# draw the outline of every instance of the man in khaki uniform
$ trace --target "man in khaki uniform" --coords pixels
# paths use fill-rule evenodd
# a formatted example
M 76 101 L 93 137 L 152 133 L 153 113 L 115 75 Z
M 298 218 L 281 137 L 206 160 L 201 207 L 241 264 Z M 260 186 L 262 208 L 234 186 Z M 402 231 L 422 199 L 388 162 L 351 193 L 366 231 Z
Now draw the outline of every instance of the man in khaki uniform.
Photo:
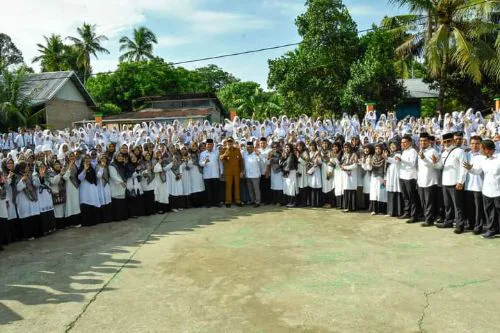
M 225 200 L 226 207 L 230 207 L 232 202 L 232 188 L 234 184 L 234 193 L 235 203 L 241 207 L 240 194 L 240 176 L 243 169 L 242 166 L 242 156 L 239 148 L 234 146 L 234 139 L 230 136 L 226 141 L 226 146 L 223 150 L 220 156 L 220 160 L 222 160 L 224 165 L 224 171 L 226 183 L 226 187 Z

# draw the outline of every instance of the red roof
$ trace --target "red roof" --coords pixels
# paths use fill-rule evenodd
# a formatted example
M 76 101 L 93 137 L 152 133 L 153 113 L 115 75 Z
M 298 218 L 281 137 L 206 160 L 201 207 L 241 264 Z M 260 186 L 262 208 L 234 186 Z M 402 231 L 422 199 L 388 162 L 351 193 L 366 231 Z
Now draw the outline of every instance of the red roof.
M 127 112 L 116 115 L 104 117 L 102 121 L 117 121 L 132 120 L 153 119 L 157 118 L 164 119 L 172 118 L 189 117 L 194 117 L 207 116 L 211 114 L 214 110 L 213 108 L 204 108 L 200 109 L 171 109 L 167 110 L 159 109 L 150 109 L 139 111 Z

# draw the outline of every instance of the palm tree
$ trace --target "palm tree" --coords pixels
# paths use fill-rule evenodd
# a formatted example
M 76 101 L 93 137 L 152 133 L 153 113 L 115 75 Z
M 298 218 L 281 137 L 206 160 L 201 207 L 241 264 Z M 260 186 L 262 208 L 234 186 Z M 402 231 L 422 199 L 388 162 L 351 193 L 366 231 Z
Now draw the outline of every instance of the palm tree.
M 38 44 L 37 45 L 40 55 L 32 59 L 33 63 L 37 62 L 41 62 L 41 70 L 45 72 L 48 71 L 59 71 L 64 70 L 66 66 L 65 57 L 65 46 L 60 35 L 53 34 L 50 37 L 44 36 L 45 42 L 46 45 Z
M 32 115 L 31 104 L 31 96 L 22 93 L 22 86 L 26 77 L 26 73 L 24 67 L 16 71 L 10 71 L 4 68 L 1 72 L 0 89 L 0 130 L 4 131 L 9 127 L 14 128 L 20 126 L 25 126 L 37 119 L 41 112 L 38 112 Z
M 275 93 L 265 92 L 259 87 L 256 87 L 252 95 L 247 98 L 241 98 L 234 101 L 237 106 L 238 113 L 243 117 L 262 120 L 271 117 L 271 116 L 279 114 L 282 109 L 282 101 L 281 96 Z
M 157 39 L 155 35 L 152 31 L 147 28 L 143 26 L 133 30 L 133 40 L 129 39 L 128 37 L 124 36 L 119 40 L 120 44 L 120 51 L 127 51 L 119 57 L 120 62 L 125 60 L 132 61 L 139 61 L 154 58 L 153 53 L 153 43 L 156 44 L 158 43 Z
M 499 24 L 495 23 L 493 19 L 495 11 L 499 8 L 500 0 L 390 0 L 390 2 L 409 7 L 412 14 L 399 16 L 384 20 L 384 25 L 389 27 L 397 21 L 398 25 L 393 31 L 400 33 L 405 39 L 396 50 L 398 54 L 404 57 L 413 56 L 420 56 L 424 58 L 431 76 L 439 81 L 439 97 L 438 108 L 443 111 L 448 74 L 453 65 L 478 84 L 486 75 L 500 81 L 500 40 L 498 36 Z
M 75 47 L 78 51 L 78 62 L 84 69 L 84 85 L 87 78 L 91 71 L 91 55 L 98 59 L 97 53 L 110 53 L 108 50 L 101 46 L 102 42 L 108 39 L 105 35 L 97 35 L 96 30 L 96 25 L 92 25 L 84 22 L 82 27 L 77 28 L 79 38 L 70 36 L 66 37 L 73 42 Z

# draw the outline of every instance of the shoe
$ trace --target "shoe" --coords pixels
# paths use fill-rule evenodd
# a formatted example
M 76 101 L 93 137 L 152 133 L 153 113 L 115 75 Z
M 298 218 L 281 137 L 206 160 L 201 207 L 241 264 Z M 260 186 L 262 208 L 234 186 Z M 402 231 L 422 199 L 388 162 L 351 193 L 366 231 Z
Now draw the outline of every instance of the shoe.
M 172 212 L 179 212 L 179 210 L 174 208 L 173 210 L 172 208 Z
M 348 209 L 344 209 L 343 211 L 344 213 L 348 213 L 350 211 Z
M 286 205 L 286 207 L 291 208 L 295 207 L 295 205 L 291 203 L 290 203 Z
M 439 228 L 453 228 L 453 224 L 451 223 L 436 223 L 436 227 Z
M 83 226 L 80 224 L 76 225 L 75 224 L 74 228 L 80 228 Z
M 226 208 L 231 208 L 231 204 L 225 204 Z
M 411 218 L 407 220 L 406 223 L 409 224 L 417 223 L 418 221 L 417 219 Z
M 408 219 L 411 217 L 407 215 L 402 215 L 397 218 L 399 219 Z
M 5 250 L 1 245 L 0 247 L 0 251 L 4 251 Z
M 434 226 L 434 222 L 430 221 L 431 222 L 425 222 L 420 225 L 423 227 L 429 227 Z
M 241 203 L 236 203 L 236 206 L 240 207 L 244 207 L 244 204 L 240 202 Z
M 473 232 L 474 235 L 481 235 L 483 231 L 482 228 L 477 228 L 479 229 L 474 229 Z
M 330 204 L 327 204 L 323 205 L 323 208 L 332 208 L 332 205 Z
M 462 227 L 457 227 L 459 228 L 455 228 L 454 233 L 456 234 L 460 234 L 464 233 L 464 228 Z
M 252 206 L 255 208 L 261 207 L 260 206 L 260 204 L 257 203 Z
M 376 215 L 376 212 L 371 212 L 371 215 Z
M 486 233 L 482 234 L 482 238 L 486 239 L 490 239 L 495 238 L 495 237 L 497 233 L 493 231 L 487 231 Z

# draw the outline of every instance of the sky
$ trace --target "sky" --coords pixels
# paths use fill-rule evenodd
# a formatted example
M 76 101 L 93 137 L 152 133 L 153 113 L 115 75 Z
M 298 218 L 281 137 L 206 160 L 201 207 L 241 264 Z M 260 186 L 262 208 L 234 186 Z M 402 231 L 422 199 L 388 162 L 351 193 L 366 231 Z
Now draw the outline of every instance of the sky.
M 76 35 L 76 28 L 84 22 L 96 24 L 98 33 L 106 35 L 109 39 L 102 44 L 111 54 L 100 54 L 98 59 L 92 59 L 93 72 L 104 72 L 116 69 L 120 55 L 118 39 L 123 36 L 132 37 L 133 29 L 144 25 L 156 34 L 158 42 L 154 49 L 155 54 L 170 62 L 177 62 L 298 42 L 300 41 L 294 21 L 297 16 L 305 11 L 304 0 L 42 0 L 0 0 L 2 11 L 0 15 L 0 32 L 8 34 L 23 54 L 25 61 L 38 71 L 39 66 L 30 62 L 38 54 L 36 44 L 43 42 L 43 36 L 55 33 L 63 37 Z M 294 48 L 289 47 L 259 53 L 181 65 L 186 68 L 192 69 L 213 63 L 244 81 L 255 81 L 261 84 L 263 88 L 267 88 L 268 60 L 277 58 Z M 370 28 L 373 23 L 379 23 L 385 15 L 392 16 L 406 12 L 385 0 L 344 0 L 359 30 Z

